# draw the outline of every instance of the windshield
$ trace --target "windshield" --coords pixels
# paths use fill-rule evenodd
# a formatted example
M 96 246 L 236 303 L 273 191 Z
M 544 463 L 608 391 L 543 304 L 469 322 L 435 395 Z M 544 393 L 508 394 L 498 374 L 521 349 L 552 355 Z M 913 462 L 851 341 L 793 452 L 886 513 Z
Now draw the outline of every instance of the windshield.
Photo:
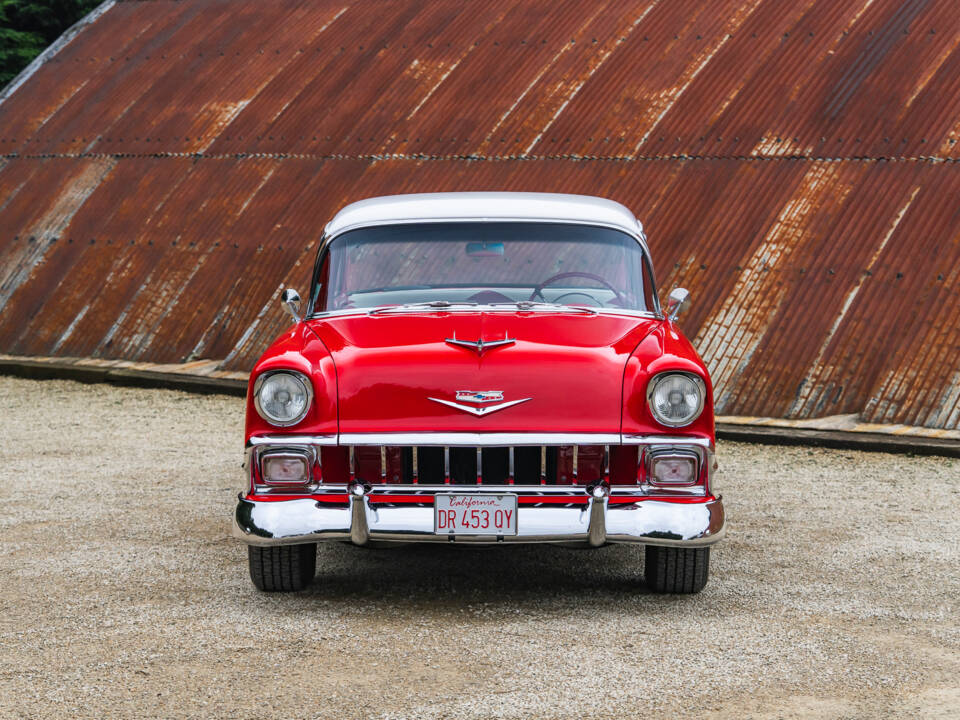
M 418 303 L 472 303 L 484 305 L 501 303 L 536 302 L 588 307 L 647 310 L 644 291 L 643 251 L 635 238 L 617 230 L 583 225 L 520 222 L 462 222 L 389 225 L 352 230 L 334 239 L 318 272 L 314 312 Z

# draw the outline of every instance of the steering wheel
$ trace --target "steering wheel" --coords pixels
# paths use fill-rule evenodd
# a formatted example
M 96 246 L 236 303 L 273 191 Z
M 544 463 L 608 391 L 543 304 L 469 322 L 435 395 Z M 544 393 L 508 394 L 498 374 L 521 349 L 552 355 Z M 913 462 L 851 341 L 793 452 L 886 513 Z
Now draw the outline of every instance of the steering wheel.
M 553 302 L 557 304 L 563 304 L 562 299 L 571 296 L 581 296 L 589 299 L 588 305 L 592 307 L 603 307 L 603 303 L 592 295 L 584 291 L 568 291 L 554 298 Z
M 620 292 L 608 282 L 600 276 L 590 273 L 575 271 L 569 271 L 552 275 L 537 285 L 533 290 L 529 298 L 533 302 L 538 295 L 542 301 L 546 302 L 546 298 L 542 294 L 542 290 L 548 285 L 555 281 L 575 277 L 585 278 L 599 283 L 612 292 L 617 303 L 623 305 L 623 298 Z M 603 303 L 599 302 L 591 295 L 579 291 L 575 294 L 582 294 L 591 297 L 596 302 L 598 306 L 602 307 Z M 565 293 L 562 297 L 567 294 L 573 293 Z

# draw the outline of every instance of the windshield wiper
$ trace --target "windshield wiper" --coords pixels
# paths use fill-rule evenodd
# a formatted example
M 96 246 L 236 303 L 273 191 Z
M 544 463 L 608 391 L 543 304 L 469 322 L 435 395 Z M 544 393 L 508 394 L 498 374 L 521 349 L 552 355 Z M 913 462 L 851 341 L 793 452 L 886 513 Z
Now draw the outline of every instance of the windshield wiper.
M 369 311 L 369 314 L 375 314 L 394 311 L 401 311 L 407 309 L 417 309 L 421 308 L 442 310 L 457 307 L 469 307 L 479 305 L 475 302 L 453 302 L 442 300 L 436 300 L 434 301 L 421 302 L 396 305 L 380 306 Z
M 521 310 L 545 309 L 550 310 L 578 312 L 585 312 L 591 314 L 598 314 L 598 309 L 585 306 L 568 305 L 555 303 L 524 300 L 506 303 L 492 303 L 491 306 L 514 306 Z

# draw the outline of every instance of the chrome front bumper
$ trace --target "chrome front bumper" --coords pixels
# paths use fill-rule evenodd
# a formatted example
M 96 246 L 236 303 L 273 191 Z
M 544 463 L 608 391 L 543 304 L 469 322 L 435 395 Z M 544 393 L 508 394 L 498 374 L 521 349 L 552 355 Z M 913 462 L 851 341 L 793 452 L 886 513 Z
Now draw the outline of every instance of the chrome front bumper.
M 341 491 L 347 493 L 347 502 L 324 502 L 309 498 L 282 500 L 258 500 L 240 496 L 233 523 L 233 536 L 251 545 L 265 546 L 348 540 L 360 546 L 370 541 L 413 542 L 449 542 L 476 544 L 517 543 L 581 543 L 596 547 L 609 543 L 637 543 L 680 547 L 709 545 L 721 540 L 726 530 L 722 498 L 694 502 L 647 498 L 614 489 L 611 503 L 610 488 L 602 483 L 587 489 L 588 502 L 582 503 L 584 488 L 548 490 L 543 486 L 526 490 L 513 485 L 510 491 L 528 499 L 535 497 L 556 500 L 564 495 L 581 498 L 581 504 L 518 504 L 517 535 L 483 536 L 435 534 L 433 496 L 440 493 L 491 492 L 492 488 L 480 486 L 447 486 L 441 489 L 417 492 L 425 496 L 422 504 L 390 503 L 389 497 L 356 483 Z

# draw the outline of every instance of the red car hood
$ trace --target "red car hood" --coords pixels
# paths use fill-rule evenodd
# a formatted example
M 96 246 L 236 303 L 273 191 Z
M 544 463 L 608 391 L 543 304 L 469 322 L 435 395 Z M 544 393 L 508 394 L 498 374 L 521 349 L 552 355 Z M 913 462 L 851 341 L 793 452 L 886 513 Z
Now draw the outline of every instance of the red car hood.
M 331 352 L 336 367 L 339 427 L 341 433 L 382 432 L 620 432 L 624 367 L 630 354 L 656 321 L 646 318 L 584 313 L 476 312 L 387 313 L 311 320 L 308 324 Z M 445 342 L 453 339 L 490 342 L 507 338 L 516 342 L 482 351 Z M 454 402 L 470 408 L 490 408 L 519 399 L 524 401 L 480 416 L 436 401 Z M 489 392 L 491 400 L 482 403 L 456 398 L 463 391 Z

